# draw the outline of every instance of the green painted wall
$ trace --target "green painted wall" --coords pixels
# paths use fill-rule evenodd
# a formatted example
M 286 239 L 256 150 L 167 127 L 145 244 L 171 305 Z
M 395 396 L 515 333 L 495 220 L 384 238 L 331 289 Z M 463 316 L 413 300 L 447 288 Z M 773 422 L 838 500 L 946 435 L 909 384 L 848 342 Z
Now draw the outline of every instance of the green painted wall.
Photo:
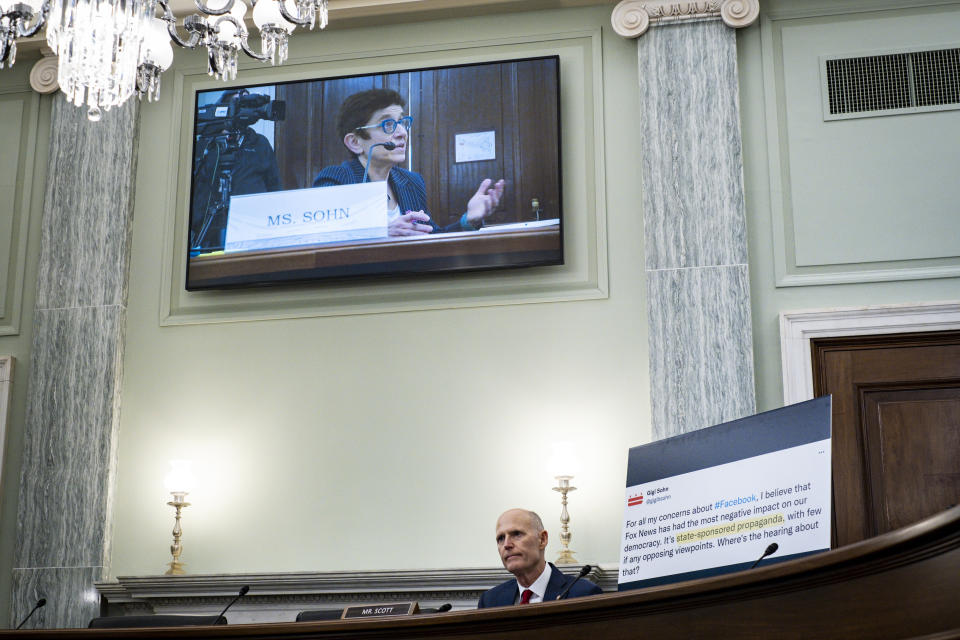
M 40 221 L 44 197 L 51 100 L 47 97 L 41 97 L 31 90 L 28 83 L 29 71 L 38 57 L 21 51 L 14 67 L 0 71 L 0 100 L 19 102 L 24 106 L 17 121 L 0 120 L 0 138 L 3 142 L 3 167 L 15 166 L 18 173 L 13 198 L 0 205 L 0 226 L 13 231 L 0 246 L 0 278 L 6 279 L 11 275 L 20 282 L 12 282 L 6 289 L 3 324 L 9 334 L 0 336 L 0 353 L 15 357 L 9 419 L 7 423 L 0 480 L 0 613 L 0 620 L 7 621 L 10 604 L 11 573 L 16 535 L 17 501 L 20 477 L 20 455 L 23 445 L 23 428 L 30 367 L 34 301 L 40 243 Z M 19 287 L 23 297 L 16 301 L 15 290 Z
M 635 46 L 608 30 L 609 9 L 599 8 L 448 21 L 336 30 L 294 38 L 291 54 L 323 66 L 333 53 L 356 59 L 360 71 L 411 63 L 430 65 L 457 59 L 445 48 L 465 42 L 542 40 L 539 34 L 602 31 L 603 109 L 607 138 L 596 143 L 606 165 L 607 254 L 611 276 L 609 298 L 304 318 L 160 326 L 163 270 L 177 253 L 162 242 L 170 219 L 165 192 L 175 178 L 167 164 L 172 122 L 182 112 L 170 102 L 178 80 L 169 72 L 162 102 L 142 108 L 139 176 L 134 228 L 115 516 L 113 575 L 160 573 L 169 559 L 171 512 L 161 483 L 170 457 L 192 458 L 202 479 L 184 516 L 184 561 L 193 573 L 494 566 L 499 564 L 492 533 L 499 512 L 518 504 L 540 511 L 554 535 L 548 553 L 555 556 L 559 547 L 559 497 L 544 466 L 552 440 L 572 440 L 585 458 L 571 500 L 573 547 L 583 562 L 616 561 L 627 448 L 649 440 L 642 234 L 634 149 L 629 144 L 636 101 Z M 588 166 L 576 146 L 565 147 L 566 197 L 577 203 Z M 272 291 L 229 298 L 242 309 L 271 299 Z M 186 55 L 177 60 L 180 68 L 197 69 L 202 57 Z M 493 288 L 509 274 L 487 274 Z M 571 259 L 589 259 L 576 247 Z
M 826 123 L 814 107 L 821 101 L 815 81 L 821 55 L 938 46 L 957 46 L 956 33 L 960 23 L 960 4 L 885 1 L 838 3 L 813 0 L 773 0 L 761 3 L 761 22 L 739 33 L 738 54 L 750 260 L 758 411 L 783 405 L 778 315 L 783 311 L 923 302 L 960 299 L 960 280 L 956 277 L 924 279 L 924 272 L 960 273 L 960 234 L 950 232 L 960 219 L 960 206 L 952 196 L 957 182 L 942 180 L 944 170 L 956 175 L 960 164 L 953 141 L 960 139 L 960 111 L 877 117 Z M 865 186 L 883 194 L 905 181 L 903 192 L 927 193 L 908 208 L 858 197 Z M 802 256 L 832 250 L 839 238 L 851 247 L 849 259 L 833 259 L 818 267 L 802 266 Z M 824 221 L 822 208 L 811 206 L 808 191 L 820 189 L 819 200 L 830 203 L 829 217 Z M 778 286 L 778 271 L 797 280 L 807 277 L 810 286 Z M 819 183 L 807 173 L 796 173 L 796 167 L 818 167 Z M 900 259 L 891 261 L 891 247 L 896 247 Z M 821 219 L 819 227 L 808 224 L 809 219 Z M 799 86 L 805 93 L 791 102 Z M 778 136 L 781 125 L 790 135 Z M 954 149 L 944 160 L 945 146 Z M 837 165 L 838 156 L 849 160 Z

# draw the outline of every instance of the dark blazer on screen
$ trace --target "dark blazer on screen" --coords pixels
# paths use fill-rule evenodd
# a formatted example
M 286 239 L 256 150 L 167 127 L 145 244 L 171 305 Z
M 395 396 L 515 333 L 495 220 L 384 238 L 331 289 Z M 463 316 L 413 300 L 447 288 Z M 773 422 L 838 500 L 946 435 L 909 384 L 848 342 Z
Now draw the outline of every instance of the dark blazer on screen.
M 396 196 L 401 213 L 408 211 L 422 211 L 430 216 L 430 212 L 427 206 L 425 182 L 420 174 L 399 167 L 395 167 L 390 170 L 388 181 Z M 325 187 L 359 183 L 363 180 L 364 166 L 355 158 L 338 165 L 330 166 L 323 169 L 318 173 L 313 182 L 313 187 Z M 436 224 L 431 217 L 429 223 L 433 228 L 433 233 L 462 231 L 466 230 L 461 219 L 444 227 Z M 460 218 L 465 219 L 465 215 Z

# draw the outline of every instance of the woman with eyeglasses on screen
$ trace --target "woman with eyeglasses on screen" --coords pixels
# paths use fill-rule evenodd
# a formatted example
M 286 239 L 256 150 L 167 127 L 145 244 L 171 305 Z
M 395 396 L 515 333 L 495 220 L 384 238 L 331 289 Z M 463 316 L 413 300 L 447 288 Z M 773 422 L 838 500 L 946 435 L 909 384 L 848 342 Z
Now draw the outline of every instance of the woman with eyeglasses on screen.
M 350 95 L 342 104 L 337 118 L 337 130 L 347 148 L 353 155 L 353 159 L 336 166 L 327 167 L 320 171 L 313 183 L 314 188 L 386 180 L 388 184 L 388 235 L 393 236 L 405 236 L 444 232 L 476 230 L 483 226 L 483 222 L 496 208 L 503 194 L 504 180 L 494 182 L 486 178 L 468 202 L 466 211 L 457 221 L 442 228 L 431 219 L 426 202 L 426 187 L 421 175 L 400 167 L 406 160 L 408 135 L 413 122 L 412 116 L 404 115 L 405 101 L 396 91 L 385 89 L 374 89 Z

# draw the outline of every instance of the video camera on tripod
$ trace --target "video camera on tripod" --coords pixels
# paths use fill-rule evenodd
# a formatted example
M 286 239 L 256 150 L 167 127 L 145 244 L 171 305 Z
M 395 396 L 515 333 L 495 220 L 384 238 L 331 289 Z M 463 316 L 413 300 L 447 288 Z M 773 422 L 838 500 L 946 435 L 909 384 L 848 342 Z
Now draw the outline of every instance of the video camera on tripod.
M 200 107 L 197 112 L 197 123 L 198 137 L 210 137 L 226 132 L 238 132 L 261 120 L 276 121 L 285 120 L 285 102 L 272 99 L 267 95 L 249 93 L 246 89 L 242 89 L 228 101 Z
M 203 213 L 199 228 L 191 230 L 191 252 L 195 254 L 222 248 L 230 197 L 233 191 L 234 172 L 241 157 L 240 151 L 245 139 L 247 128 L 261 120 L 276 121 L 285 120 L 285 101 L 275 100 L 266 95 L 250 93 L 247 89 L 241 89 L 232 95 L 226 93 L 219 102 L 199 107 L 197 111 L 194 174 L 195 183 L 204 185 L 205 197 L 195 198 L 194 203 Z M 219 220 L 218 226 L 222 228 L 217 238 L 211 238 L 212 244 L 206 240 L 214 220 Z M 192 218 L 197 215 L 198 211 L 193 211 Z

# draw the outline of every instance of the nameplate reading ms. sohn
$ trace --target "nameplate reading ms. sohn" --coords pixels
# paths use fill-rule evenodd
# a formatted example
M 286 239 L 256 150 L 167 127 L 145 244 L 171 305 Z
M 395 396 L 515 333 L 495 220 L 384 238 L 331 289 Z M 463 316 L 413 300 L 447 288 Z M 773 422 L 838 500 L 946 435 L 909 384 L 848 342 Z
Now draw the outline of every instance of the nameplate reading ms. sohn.
M 235 196 L 231 197 L 224 252 L 261 250 L 285 247 L 296 247 L 321 243 L 386 237 L 388 233 L 387 194 L 386 181 L 370 183 L 281 191 Z
M 400 603 L 386 604 L 368 605 L 349 607 L 345 609 L 342 615 L 342 619 L 411 615 L 417 613 L 419 609 L 417 601 L 416 602 Z

